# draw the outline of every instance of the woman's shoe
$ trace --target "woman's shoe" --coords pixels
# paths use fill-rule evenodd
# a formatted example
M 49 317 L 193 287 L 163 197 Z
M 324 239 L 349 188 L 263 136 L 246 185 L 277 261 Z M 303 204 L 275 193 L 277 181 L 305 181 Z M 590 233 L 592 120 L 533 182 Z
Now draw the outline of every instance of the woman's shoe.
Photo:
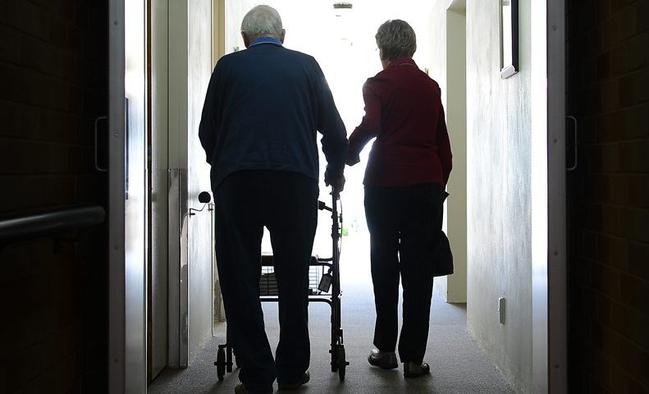
M 397 368 L 398 364 L 395 352 L 382 352 L 376 348 L 371 351 L 368 357 L 368 361 L 370 365 L 376 366 L 385 369 L 392 369 Z
M 430 373 L 430 368 L 427 363 L 423 363 L 405 362 L 404 365 L 404 377 L 409 378 L 413 378 L 422 376 Z

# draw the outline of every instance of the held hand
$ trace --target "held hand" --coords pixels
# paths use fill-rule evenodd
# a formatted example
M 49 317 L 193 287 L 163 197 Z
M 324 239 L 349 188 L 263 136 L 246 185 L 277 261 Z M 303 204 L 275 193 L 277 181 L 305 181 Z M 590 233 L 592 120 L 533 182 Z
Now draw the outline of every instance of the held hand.
M 345 183 L 345 179 L 344 175 L 340 175 L 340 177 L 336 179 L 333 185 L 332 184 L 333 190 L 333 192 L 337 194 L 341 193 L 343 191 Z
M 358 154 L 356 155 L 348 155 L 346 159 L 346 164 L 350 166 L 352 166 L 360 162 L 360 158 Z

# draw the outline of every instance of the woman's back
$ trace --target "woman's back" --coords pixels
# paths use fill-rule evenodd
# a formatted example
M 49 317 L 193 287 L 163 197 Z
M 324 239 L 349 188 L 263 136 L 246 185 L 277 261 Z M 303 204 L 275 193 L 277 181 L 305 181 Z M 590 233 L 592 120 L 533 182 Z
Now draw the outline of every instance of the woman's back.
M 366 171 L 365 184 L 377 186 L 403 186 L 421 183 L 445 183 L 450 171 L 451 156 L 438 84 L 419 69 L 411 58 L 393 60 L 388 67 L 366 82 L 363 92 L 366 103 L 366 115 L 358 129 L 357 136 L 372 134 L 377 137 L 372 150 Z M 350 149 L 354 149 L 356 139 L 354 133 L 350 139 Z

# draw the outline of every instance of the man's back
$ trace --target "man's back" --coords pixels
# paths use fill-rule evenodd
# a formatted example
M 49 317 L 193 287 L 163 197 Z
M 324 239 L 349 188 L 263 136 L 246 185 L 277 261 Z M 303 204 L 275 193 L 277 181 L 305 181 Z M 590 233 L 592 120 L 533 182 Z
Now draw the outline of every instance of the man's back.
M 287 49 L 275 42 L 262 42 L 242 51 L 225 56 L 218 63 L 211 80 L 200 129 L 200 137 L 208 156 L 207 160 L 212 164 L 212 181 L 218 184 L 228 175 L 239 170 L 250 169 L 281 170 L 301 173 L 313 179 L 318 179 L 318 158 L 316 138 L 316 130 L 323 132 L 323 147 L 326 154 L 329 147 L 343 146 L 333 141 L 344 140 L 346 134 L 323 75 L 315 59 L 305 54 Z M 329 161 L 344 163 L 344 152 L 335 150 Z
M 228 341 L 236 351 L 241 368 L 235 393 L 272 393 L 275 378 L 280 388 L 297 388 L 309 381 L 310 346 L 308 323 L 308 282 L 309 264 L 317 224 L 319 171 L 316 130 L 322 133 L 323 150 L 327 160 L 326 181 L 339 193 L 344 185 L 343 171 L 347 145 L 346 132 L 320 68 L 312 57 L 282 47 L 285 34 L 279 13 L 270 6 L 260 5 L 250 10 L 242 20 L 241 31 L 246 50 L 223 57 L 214 70 L 207 92 L 199 132 L 200 139 L 211 167 L 211 180 L 215 203 L 214 216 L 216 259 L 230 334 Z M 273 246 L 273 262 L 278 281 L 280 320 L 280 339 L 274 358 L 264 328 L 263 313 L 259 298 L 259 274 L 261 270 L 261 242 L 264 228 L 268 229 Z

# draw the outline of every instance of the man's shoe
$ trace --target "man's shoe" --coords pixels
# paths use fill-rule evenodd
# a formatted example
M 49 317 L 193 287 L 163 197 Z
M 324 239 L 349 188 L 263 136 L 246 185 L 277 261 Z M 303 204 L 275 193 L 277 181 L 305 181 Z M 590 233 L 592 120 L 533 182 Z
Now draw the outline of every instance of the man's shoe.
M 430 373 L 430 366 L 426 363 L 420 363 L 422 364 L 411 362 L 404 362 L 404 377 L 409 378 L 413 378 L 422 376 Z
M 245 384 L 238 384 L 235 388 L 234 390 L 235 394 L 255 394 L 254 392 L 248 391 L 244 385 Z M 271 394 L 273 393 L 272 389 L 271 391 L 261 393 L 261 392 L 258 394 Z
M 310 380 L 310 375 L 308 371 L 307 371 L 303 373 L 303 374 L 297 382 L 291 383 L 279 383 L 278 386 L 279 390 L 297 390 L 303 385 L 309 382 Z
M 368 361 L 370 365 L 376 366 L 385 369 L 392 369 L 397 368 L 398 364 L 395 352 L 382 352 L 376 348 L 371 351 L 368 357 Z
M 248 391 L 243 384 L 238 384 L 235 388 L 234 390 L 235 394 L 246 394 L 250 393 Z

